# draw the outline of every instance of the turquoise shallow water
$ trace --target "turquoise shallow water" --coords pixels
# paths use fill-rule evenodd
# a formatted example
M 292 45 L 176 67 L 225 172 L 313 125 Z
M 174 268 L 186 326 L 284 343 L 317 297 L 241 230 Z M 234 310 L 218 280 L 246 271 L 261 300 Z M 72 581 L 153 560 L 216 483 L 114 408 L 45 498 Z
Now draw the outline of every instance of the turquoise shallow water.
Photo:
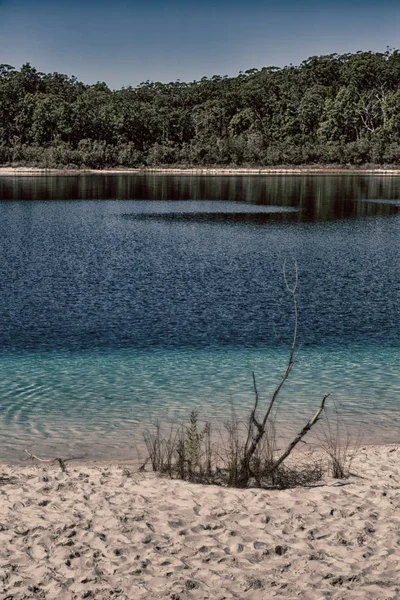
M 142 428 L 152 420 L 180 421 L 195 407 L 203 419 L 227 420 L 233 407 L 243 417 L 253 401 L 251 370 L 256 370 L 261 397 L 266 401 L 285 368 L 293 325 L 293 310 L 282 280 L 283 260 L 298 262 L 301 355 L 281 398 L 281 429 L 285 437 L 313 414 L 323 394 L 330 393 L 329 404 L 338 406 L 352 430 L 362 427 L 367 441 L 397 441 L 400 436 L 399 316 L 400 296 L 400 181 L 395 178 L 341 177 L 237 178 L 116 176 L 112 177 L 0 178 L 0 428 L 0 459 L 18 459 L 26 447 L 45 454 L 93 458 L 130 457 L 141 440 Z
M 286 350 L 236 349 L 218 350 L 116 351 L 68 353 L 62 352 L 2 356 L 0 363 L 0 392 L 3 407 L 0 414 L 1 458 L 11 458 L 24 447 L 38 448 L 47 453 L 100 458 L 130 456 L 142 442 L 142 428 L 158 419 L 166 423 L 184 422 L 192 408 L 198 410 L 202 419 L 223 422 L 229 418 L 233 407 L 239 417 L 245 417 L 253 400 L 251 371 L 255 370 L 262 402 L 267 402 L 283 371 L 287 355 Z M 329 404 L 338 407 L 346 423 L 354 433 L 361 427 L 366 442 L 398 441 L 400 426 L 399 400 L 400 394 L 400 380 L 398 373 L 400 353 L 392 348 L 337 347 L 323 350 L 310 348 L 301 352 L 296 366 L 281 395 L 280 406 L 280 431 L 285 438 L 313 415 L 323 394 L 330 393 Z

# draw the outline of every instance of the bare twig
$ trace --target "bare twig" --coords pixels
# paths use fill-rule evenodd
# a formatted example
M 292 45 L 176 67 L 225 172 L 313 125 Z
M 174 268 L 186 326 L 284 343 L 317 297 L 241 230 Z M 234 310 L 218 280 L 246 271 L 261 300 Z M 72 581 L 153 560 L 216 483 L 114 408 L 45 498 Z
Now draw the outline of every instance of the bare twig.
M 25 452 L 32 460 L 36 460 L 40 462 L 49 463 L 53 463 L 58 462 L 59 465 L 63 473 L 68 473 L 67 470 L 65 462 L 67 462 L 66 461 L 60 458 L 48 459 L 43 459 L 35 455 L 34 455 L 26 449 L 25 448 Z
M 297 292 L 299 276 L 298 275 L 298 266 L 295 261 L 295 278 L 292 286 L 289 285 L 286 273 L 286 259 L 283 265 L 283 278 L 287 290 L 292 297 L 294 314 L 295 320 L 293 333 L 293 337 L 286 369 L 280 382 L 276 388 L 273 394 L 262 421 L 258 422 L 255 415 L 259 400 L 254 373 L 253 374 L 253 379 L 255 391 L 255 403 L 251 414 L 247 439 L 246 441 L 244 454 L 241 467 L 242 472 L 243 484 L 246 484 L 250 475 L 250 462 L 266 432 L 266 426 L 272 410 L 282 388 L 285 382 L 288 378 L 296 362 L 296 355 L 298 328 L 298 313 Z M 257 432 L 254 436 L 253 424 L 257 427 Z
M 252 371 L 253 384 L 255 396 L 255 400 L 253 408 L 250 415 L 248 427 L 247 436 L 244 449 L 244 453 L 246 454 L 248 450 L 250 442 L 253 438 L 254 426 L 257 428 L 258 432 L 262 432 L 262 424 L 258 422 L 256 418 L 256 414 L 259 402 L 259 395 L 256 380 L 255 372 Z
M 221 435 L 215 447 L 211 442 L 211 431 L 209 423 L 199 429 L 196 411 L 191 412 L 189 425 L 177 429 L 167 437 L 162 434 L 160 424 L 156 424 L 155 430 L 145 433 L 145 441 L 151 462 L 154 470 L 171 476 L 194 481 L 239 487 L 247 487 L 252 480 L 257 486 L 270 485 L 281 488 L 312 483 L 320 480 L 323 471 L 321 462 L 290 466 L 283 465 L 284 462 L 313 426 L 317 423 L 324 408 L 328 395 L 324 396 L 316 413 L 305 425 L 284 451 L 277 450 L 275 420 L 279 404 L 278 397 L 296 362 L 299 350 L 298 343 L 298 313 L 297 292 L 299 276 L 296 262 L 294 280 L 290 285 L 287 277 L 285 261 L 283 265 L 283 278 L 286 288 L 292 299 L 294 315 L 293 337 L 285 370 L 266 407 L 265 412 L 259 415 L 261 400 L 254 370 L 252 374 L 254 394 L 254 402 L 248 419 L 244 423 L 238 420 L 232 407 L 232 419 L 226 423 L 226 440 Z M 227 445 L 221 447 L 225 440 Z
M 285 451 L 280 457 L 273 465 L 271 468 L 271 473 L 276 470 L 289 455 L 295 447 L 315 424 L 319 419 L 320 415 L 324 408 L 326 399 L 330 395 L 328 394 L 323 397 L 320 405 L 316 413 L 313 418 L 308 421 L 307 423 L 289 445 Z

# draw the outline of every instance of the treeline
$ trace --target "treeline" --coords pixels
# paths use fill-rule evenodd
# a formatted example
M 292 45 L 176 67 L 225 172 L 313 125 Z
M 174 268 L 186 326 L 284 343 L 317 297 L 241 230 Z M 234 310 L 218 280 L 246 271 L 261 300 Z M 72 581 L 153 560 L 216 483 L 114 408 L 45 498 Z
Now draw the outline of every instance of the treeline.
M 384 53 L 362 52 L 352 54 L 311 57 L 298 66 L 254 68 L 233 78 L 217 76 L 187 83 L 179 82 L 163 83 L 147 81 L 135 87 L 110 90 L 105 83 L 86 85 L 76 79 L 59 73 L 43 74 L 27 63 L 19 71 L 8 65 L 0 65 L 0 165 L 23 164 L 50 167 L 82 167 L 99 168 L 115 166 L 131 167 L 161 165 L 261 165 L 327 163 L 350 164 L 391 164 L 400 162 L 400 51 L 389 50 Z

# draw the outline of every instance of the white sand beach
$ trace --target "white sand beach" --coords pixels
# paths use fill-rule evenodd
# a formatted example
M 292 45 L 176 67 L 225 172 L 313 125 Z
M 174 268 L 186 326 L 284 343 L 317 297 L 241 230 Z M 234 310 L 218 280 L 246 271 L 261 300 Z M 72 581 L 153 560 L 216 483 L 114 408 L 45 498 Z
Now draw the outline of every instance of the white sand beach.
M 253 599 L 286 598 L 319 599 L 394 599 L 400 597 L 400 445 L 362 447 L 352 467 L 353 475 L 347 480 L 327 479 L 315 486 L 287 490 L 233 489 L 198 485 L 159 477 L 153 473 L 139 473 L 130 464 L 68 463 L 68 473 L 63 473 L 57 464 L 29 463 L 22 466 L 0 465 L 0 596 L 2 600 L 43 599 L 145 599 L 168 598 L 172 600 L 197 599 Z

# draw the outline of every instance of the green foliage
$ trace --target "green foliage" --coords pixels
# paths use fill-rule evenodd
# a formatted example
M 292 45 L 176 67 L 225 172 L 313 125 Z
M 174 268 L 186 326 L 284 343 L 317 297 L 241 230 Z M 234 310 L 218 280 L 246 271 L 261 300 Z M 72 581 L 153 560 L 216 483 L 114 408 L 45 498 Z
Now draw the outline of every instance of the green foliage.
M 172 427 L 166 435 L 162 429 L 160 423 L 156 422 L 151 429 L 146 429 L 144 433 L 144 439 L 148 452 L 148 458 L 154 471 L 192 481 L 210 477 L 212 473 L 213 459 L 214 453 L 211 442 L 211 424 L 206 422 L 200 431 L 199 427 L 198 414 L 194 409 L 190 414 L 189 424 L 178 427 Z
M 164 83 L 147 81 L 135 88 L 129 87 L 111 91 L 104 82 L 88 85 L 60 73 L 43 74 L 27 63 L 19 71 L 8 65 L 0 65 L 0 164 L 26 164 L 43 167 L 71 166 L 97 168 L 117 166 L 130 167 L 164 165 L 259 165 L 323 163 L 359 164 L 372 163 L 398 163 L 400 154 L 400 54 L 396 49 L 384 53 L 362 52 L 342 55 L 314 56 L 297 66 L 251 69 L 234 77 L 215 76 L 188 83 L 176 82 Z

